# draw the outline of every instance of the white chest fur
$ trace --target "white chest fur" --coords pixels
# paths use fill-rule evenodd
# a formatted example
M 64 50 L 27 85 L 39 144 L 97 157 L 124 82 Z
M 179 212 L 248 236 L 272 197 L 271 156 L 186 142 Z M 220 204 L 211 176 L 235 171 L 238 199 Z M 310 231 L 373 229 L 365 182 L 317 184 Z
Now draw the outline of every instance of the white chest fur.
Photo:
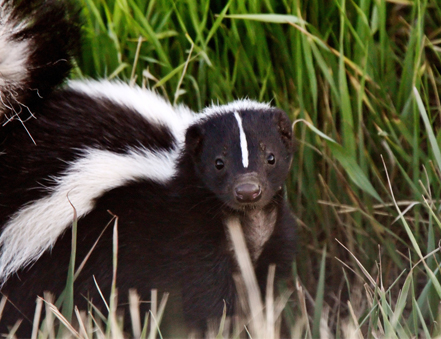
M 262 210 L 256 210 L 248 213 L 240 218 L 242 228 L 251 258 L 254 264 L 256 262 L 262 252 L 267 241 L 268 241 L 274 230 L 277 217 L 276 209 L 269 212 Z

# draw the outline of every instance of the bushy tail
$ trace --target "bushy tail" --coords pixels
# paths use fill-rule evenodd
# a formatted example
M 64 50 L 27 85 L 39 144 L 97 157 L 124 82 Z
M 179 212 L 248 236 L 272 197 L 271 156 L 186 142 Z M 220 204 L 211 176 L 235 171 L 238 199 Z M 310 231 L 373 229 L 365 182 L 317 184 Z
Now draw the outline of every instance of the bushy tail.
M 56 86 L 62 83 L 69 73 L 72 67 L 72 59 L 79 50 L 80 37 L 79 14 L 73 3 L 66 0 L 0 0 L 0 124 L 5 124 L 9 119 L 18 118 L 23 119 L 32 114 L 32 107 L 45 97 Z

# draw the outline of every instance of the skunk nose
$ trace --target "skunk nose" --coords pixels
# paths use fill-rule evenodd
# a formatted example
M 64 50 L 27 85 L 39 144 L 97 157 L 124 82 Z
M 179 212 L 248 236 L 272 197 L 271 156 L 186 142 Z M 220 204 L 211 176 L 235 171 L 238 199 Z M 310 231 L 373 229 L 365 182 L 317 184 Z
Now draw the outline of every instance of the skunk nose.
M 260 198 L 262 193 L 261 188 L 258 184 L 254 183 L 242 183 L 244 184 L 240 184 L 235 187 L 235 194 L 237 201 L 246 203 L 250 203 L 258 201 Z

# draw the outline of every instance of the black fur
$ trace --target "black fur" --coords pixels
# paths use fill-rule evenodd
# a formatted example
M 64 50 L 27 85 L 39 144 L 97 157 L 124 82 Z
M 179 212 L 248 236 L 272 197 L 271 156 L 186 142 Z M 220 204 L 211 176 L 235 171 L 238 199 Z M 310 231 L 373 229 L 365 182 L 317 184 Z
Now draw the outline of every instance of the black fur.
M 137 113 L 105 99 L 93 100 L 88 96 L 69 89 L 57 90 L 46 99 L 38 109 L 34 111 L 38 118 L 26 121 L 26 131 L 18 120 L 12 121 L 0 129 L 1 151 L 6 155 L 0 156 L 0 225 L 4 224 L 10 215 L 26 203 L 43 197 L 49 194 L 48 188 L 54 187 L 55 182 L 53 178 L 61 175 L 67 168 L 69 163 L 81 157 L 83 150 L 90 149 L 108 150 L 117 153 L 123 154 L 130 148 L 143 147 L 147 149 L 162 151 L 171 151 L 175 146 L 175 140 L 168 128 L 149 123 Z M 32 141 L 28 134 L 32 135 Z
M 47 91 L 43 100 L 22 96 L 23 103 L 31 103 L 36 118 L 26 122 L 27 132 L 19 121 L 12 121 L 0 130 L 0 228 L 4 226 L 21 208 L 53 193 L 48 188 L 57 189 L 53 177 L 63 177 L 65 171 L 81 157 L 85 149 L 96 149 L 121 154 L 140 147 L 157 152 L 170 153 L 179 152 L 175 176 L 164 182 L 137 178 L 110 190 L 95 199 L 93 210 L 78 221 L 77 266 L 83 260 L 111 218 L 110 212 L 118 217 L 118 287 L 120 303 L 126 303 L 128 290 L 135 287 L 143 300 L 149 300 L 150 290 L 156 288 L 182 298 L 183 312 L 190 328 L 204 330 L 207 320 L 220 317 L 225 303 L 229 315 L 235 313 L 236 293 L 233 277 L 237 267 L 226 232 L 226 219 L 236 215 L 241 222 L 260 286 L 264 291 L 269 263 L 276 263 L 277 278 L 289 277 L 295 250 L 295 221 L 284 198 L 283 184 L 288 174 L 293 155 L 293 138 L 289 119 L 282 110 L 249 104 L 241 107 L 226 106 L 219 109 L 220 114 L 207 114 L 193 122 L 186 131 L 185 145 L 181 147 L 171 128 L 153 123 L 126 106 L 104 98 L 96 98 L 70 88 L 49 90 L 65 77 L 67 69 L 53 69 L 55 74 L 49 84 L 43 83 L 45 76 L 35 70 L 31 78 L 37 87 L 41 82 Z M 71 232 L 67 229 L 52 249 L 45 252 L 32 266 L 22 268 L 7 280 L 0 291 L 10 299 L 0 322 L 0 332 L 4 333 L 20 317 L 24 318 L 19 335 L 29 335 L 37 296 L 48 290 L 58 294 L 64 289 L 71 249 Z M 97 281 L 105 296 L 109 296 L 112 276 L 112 226 L 105 231 L 75 283 L 76 303 L 82 309 L 88 307 L 84 296 L 89 296 L 98 307 L 103 306 L 93 279 Z M 239 142 L 239 128 L 233 113 L 240 115 L 247 138 L 250 164 L 244 169 Z M 46 20 L 57 13 L 58 22 L 70 21 L 65 10 L 58 9 L 59 2 L 50 0 L 51 8 L 37 14 L 36 23 L 47 14 Z M 36 31 L 31 30 L 22 36 L 39 42 L 52 33 L 51 27 L 34 25 Z M 77 43 L 66 42 L 49 57 L 55 60 Z M 25 1 L 18 5 L 17 12 L 33 16 L 36 9 L 25 10 Z M 262 231 L 268 234 L 261 243 L 254 235 Z M 64 30 L 77 32 L 75 23 Z M 23 85 L 25 89 L 32 89 L 31 82 Z M 32 135 L 35 144 L 30 140 L 28 132 Z M 117 166 L 107 171 L 117 171 Z
M 1 91 L 1 101 L 3 105 L 0 109 L 0 124 L 20 114 L 20 119 L 25 120 L 30 116 L 33 108 L 39 106 L 42 99 L 65 80 L 72 67 L 72 58 L 78 54 L 80 41 L 79 11 L 73 2 L 57 0 L 2 0 L 1 7 L 3 15 L 11 14 L 9 17 L 2 16 L 3 25 L 7 21 L 17 24 L 27 22 L 19 29 L 15 30 L 8 40 L 12 42 L 26 42 L 28 46 L 26 70 L 26 77 L 19 83 L 7 80 Z M 4 118 L 2 113 L 6 113 Z

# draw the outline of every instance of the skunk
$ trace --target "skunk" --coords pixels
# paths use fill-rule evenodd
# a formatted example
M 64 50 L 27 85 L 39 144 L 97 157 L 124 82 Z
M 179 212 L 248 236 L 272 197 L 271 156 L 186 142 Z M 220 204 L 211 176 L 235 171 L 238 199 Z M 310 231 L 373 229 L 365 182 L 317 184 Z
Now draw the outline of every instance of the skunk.
M 236 308 L 236 292 L 233 276 L 238 269 L 226 229 L 226 221 L 233 216 L 240 220 L 259 284 L 264 290 L 269 265 L 275 263 L 277 278 L 287 278 L 290 273 L 296 247 L 295 221 L 284 195 L 283 187 L 293 159 L 294 143 L 291 125 L 285 111 L 247 99 L 224 105 L 213 105 L 196 114 L 185 106 L 174 107 L 154 92 L 118 82 L 100 81 L 69 81 L 60 87 L 68 74 L 79 43 L 78 26 L 71 4 L 54 0 L 13 1 L 3 0 L 0 22 L 0 70 L 9 68 L 11 60 L 2 56 L 9 47 L 17 62 L 12 73 L 0 73 L 1 119 L 7 122 L 0 130 L 0 274 L 1 292 L 9 299 L 0 322 L 0 333 L 5 333 L 19 318 L 23 318 L 19 335 L 30 335 L 36 297 L 49 290 L 59 296 L 65 287 L 72 245 L 72 218 L 77 217 L 76 268 L 88 257 L 74 283 L 75 302 L 80 309 L 87 309 L 89 299 L 98 307 L 104 307 L 97 285 L 105 297 L 111 293 L 114 239 L 111 227 L 106 227 L 113 216 L 117 216 L 118 228 L 117 284 L 120 303 L 125 303 L 129 289 L 136 289 L 142 300 L 148 300 L 152 288 L 170 292 L 182 301 L 183 314 L 190 329 L 204 331 L 208 320 L 220 318 L 225 306 L 228 314 L 234 314 Z M 59 34 L 72 40 L 53 45 Z M 47 67 L 48 78 L 41 68 Z M 47 53 L 43 47 L 52 46 Z

